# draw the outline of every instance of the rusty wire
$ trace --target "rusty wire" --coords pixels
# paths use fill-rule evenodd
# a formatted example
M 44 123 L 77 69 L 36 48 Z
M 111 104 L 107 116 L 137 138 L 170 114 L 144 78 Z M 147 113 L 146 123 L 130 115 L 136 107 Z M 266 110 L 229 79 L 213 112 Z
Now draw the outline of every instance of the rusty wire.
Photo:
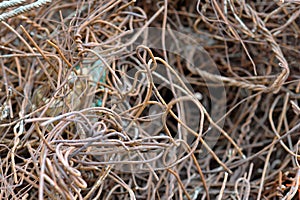
M 47 6 L 41 6 L 16 17 L 10 16 L 1 22 L 0 67 L 0 138 L 0 199 L 222 199 L 291 199 L 299 196 L 299 96 L 300 85 L 299 56 L 299 3 L 290 1 L 255 2 L 226 0 L 220 1 L 196 1 L 192 3 L 177 0 L 160 2 L 107 0 L 101 1 L 53 1 Z M 177 49 L 182 49 L 175 31 L 179 31 L 195 39 L 196 45 L 201 45 L 211 59 L 202 59 L 198 65 L 192 65 L 177 54 L 154 48 L 145 42 L 151 38 L 148 27 L 162 28 L 161 45 L 164 50 L 169 35 Z M 207 88 L 221 88 L 226 92 L 226 99 L 211 96 Z M 188 59 L 201 59 L 201 55 L 194 49 L 188 49 Z M 204 67 L 208 62 L 212 63 L 220 73 L 213 73 Z M 214 112 L 224 112 L 219 118 L 214 118 Z M 186 109 L 186 103 L 194 105 L 192 110 Z M 101 70 L 96 77 L 94 69 Z M 18 7 L 14 3 L 9 10 Z M 220 133 L 215 139 L 213 132 Z

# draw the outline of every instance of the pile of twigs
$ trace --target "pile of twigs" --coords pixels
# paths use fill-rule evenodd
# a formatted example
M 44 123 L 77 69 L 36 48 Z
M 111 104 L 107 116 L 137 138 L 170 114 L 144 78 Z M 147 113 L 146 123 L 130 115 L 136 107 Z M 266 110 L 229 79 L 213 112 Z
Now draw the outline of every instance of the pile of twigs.
M 299 25 L 300 5 L 296 2 L 271 1 L 267 2 L 223 1 L 197 1 L 193 3 L 182 1 L 142 2 L 113 0 L 95 1 L 70 1 L 40 1 L 24 11 L 17 8 L 35 2 L 23 1 L 3 7 L 1 16 L 0 73 L 0 198 L 5 199 L 253 199 L 286 199 L 299 198 L 300 172 L 298 149 L 299 143 L 299 110 L 298 103 L 300 86 L 299 79 Z

